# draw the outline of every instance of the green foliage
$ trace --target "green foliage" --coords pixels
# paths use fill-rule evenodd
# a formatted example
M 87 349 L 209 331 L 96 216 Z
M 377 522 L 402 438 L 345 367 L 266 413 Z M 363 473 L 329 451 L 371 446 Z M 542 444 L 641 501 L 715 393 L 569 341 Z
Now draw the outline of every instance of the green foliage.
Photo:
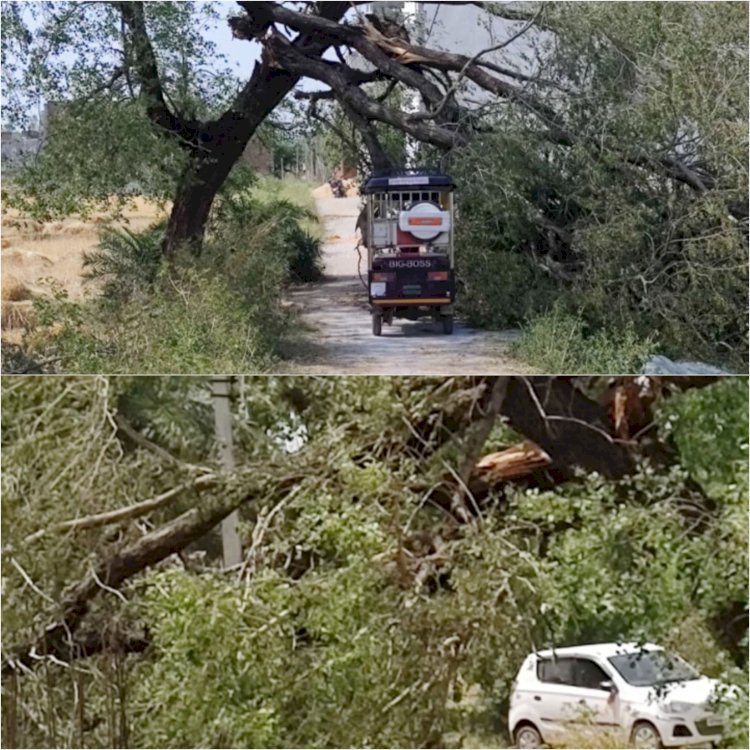
M 545 6 L 545 20 L 555 31 L 555 42 L 542 57 L 540 76 L 556 84 L 529 83 L 534 95 L 560 113 L 559 124 L 565 135 L 558 141 L 549 137 L 548 126 L 500 107 L 488 117 L 496 132 L 479 138 L 452 157 L 451 169 L 458 181 L 457 261 L 464 288 L 459 303 L 475 323 L 505 327 L 546 312 L 553 301 L 573 299 L 591 329 L 658 341 L 660 351 L 670 357 L 700 359 L 744 372 L 748 356 L 747 233 L 737 208 L 747 204 L 747 140 L 739 135 L 747 129 L 747 90 L 736 83 L 747 78 L 747 57 L 737 52 L 747 46 L 746 18 L 742 6 L 725 3 L 577 4 L 555 3 Z M 661 160 L 680 159 L 704 169 L 716 179 L 712 189 L 700 191 L 668 176 Z
M 284 324 L 282 312 L 272 307 L 268 297 L 251 297 L 253 288 L 247 288 L 242 294 L 229 287 L 224 279 L 214 273 L 190 268 L 164 269 L 146 294 L 137 294 L 121 302 L 104 299 L 76 304 L 62 297 L 35 301 L 40 325 L 55 325 L 54 338 L 38 346 L 48 348 L 60 361 L 59 367 L 67 372 L 148 373 L 184 373 L 265 369 L 270 364 L 275 336 Z M 254 286 L 257 292 L 263 283 L 260 279 Z
M 580 314 L 567 312 L 562 304 L 556 303 L 548 312 L 532 317 L 523 331 L 523 336 L 514 347 L 515 354 L 544 372 L 555 373 L 626 373 L 639 372 L 647 358 L 655 350 L 655 344 L 651 338 L 640 340 L 629 323 L 623 330 L 611 331 L 587 325 Z
M 219 572 L 214 545 L 202 539 L 202 556 L 187 550 L 187 568 L 168 559 L 124 587 L 125 600 L 102 594 L 92 615 L 98 623 L 147 626 L 152 648 L 114 667 L 110 653 L 85 662 L 86 718 L 119 716 L 120 729 L 112 734 L 110 717 L 80 733 L 70 672 L 54 665 L 21 678 L 23 707 L 20 732 L 27 745 L 58 746 L 62 737 L 79 746 L 117 745 L 125 724 L 131 747 L 507 746 L 507 700 L 518 666 L 531 648 L 619 638 L 653 640 L 675 648 L 703 671 L 730 684 L 746 685 L 747 492 L 738 475 L 747 458 L 747 384 L 743 379 L 726 379 L 697 390 L 670 396 L 659 411 L 657 439 L 675 447 L 677 460 L 670 468 L 645 462 L 633 476 L 617 481 L 586 475 L 544 490 L 513 484 L 483 502 L 481 518 L 457 525 L 425 498 L 425 483 L 461 458 L 448 449 L 462 443 L 477 388 L 473 378 L 351 378 L 259 377 L 242 379 L 234 405 L 238 469 L 230 484 L 180 498 L 149 519 L 158 525 L 189 507 L 202 506 L 271 465 L 300 470 L 312 454 L 322 460 L 284 496 L 252 501 L 241 513 L 246 559 L 241 571 Z M 50 622 L 65 586 L 87 571 L 93 559 L 143 535 L 136 525 L 33 537 L 58 522 L 127 505 L 165 491 L 185 477 L 180 460 L 215 465 L 206 378 L 68 378 L 3 378 L 3 640 L 6 647 Z M 177 464 L 128 439 L 113 424 L 117 413 L 177 459 Z M 730 746 L 747 746 L 747 716 L 744 706 L 728 700 Z M 507 440 L 507 428 L 500 426 L 491 440 Z M 31 590 L 21 569 L 42 593 Z M 726 628 L 739 611 L 738 627 Z
M 238 264 L 247 263 L 243 279 L 257 275 L 261 255 L 268 262 L 286 266 L 288 280 L 294 282 L 310 282 L 318 280 L 322 275 L 322 250 L 320 238 L 310 233 L 305 227 L 314 227 L 318 222 L 313 209 L 307 205 L 310 201 L 309 187 L 302 182 L 297 189 L 287 189 L 279 196 L 277 190 L 284 190 L 284 183 L 274 189 L 274 181 L 268 179 L 252 192 L 238 192 L 225 196 L 216 207 L 212 247 L 211 263 L 217 263 L 217 256 L 226 260 L 229 253 L 237 256 L 230 261 L 234 269 L 230 277 L 236 278 Z
M 153 127 L 146 113 L 146 103 L 134 81 L 131 56 L 122 54 L 123 30 L 119 9 L 106 3 L 81 6 L 78 2 L 9 3 L 3 6 L 2 75 L 4 93 L 4 122 L 18 129 L 30 127 L 30 114 L 39 112 L 42 104 L 50 104 L 44 148 L 37 159 L 17 176 L 14 190 L 3 194 L 3 201 L 41 219 L 85 213 L 96 207 L 119 205 L 134 193 L 162 199 L 171 198 L 186 159 L 177 144 L 162 137 Z M 226 59 L 205 32 L 219 22 L 219 8 L 212 3 L 182 3 L 160 2 L 143 7 L 167 101 L 187 118 L 212 118 L 235 97 L 237 80 Z
M 661 417 L 664 427 L 673 438 L 680 452 L 683 464 L 708 495 L 728 500 L 727 491 L 739 500 L 747 491 L 748 476 L 746 472 L 748 444 L 748 382 L 741 377 L 721 381 L 707 391 L 701 390 L 685 393 L 678 399 L 666 402 L 662 409 Z
M 166 227 L 166 222 L 161 222 L 138 234 L 126 228 L 104 227 L 101 232 L 98 246 L 95 250 L 85 254 L 83 258 L 84 278 L 91 280 L 102 279 L 101 291 L 107 297 L 125 300 L 150 287 L 155 283 L 163 261 L 162 244 Z
M 271 366 L 289 326 L 289 316 L 280 306 L 285 284 L 315 281 L 322 275 L 321 243 L 317 216 L 310 209 L 309 187 L 303 183 L 278 186 L 268 179 L 254 190 L 257 180 L 253 173 L 239 172 L 233 175 L 214 207 L 209 234 L 202 256 L 180 256 L 170 265 L 163 258 L 164 222 L 141 232 L 111 228 L 102 231 L 98 248 L 85 256 L 84 267 L 97 292 L 83 302 L 72 302 L 62 293 L 34 301 L 40 327 L 52 327 L 53 334 L 31 333 L 27 338 L 27 349 L 8 362 L 11 367 L 38 359 L 57 362 L 56 368 L 65 372 L 164 373 L 263 371 Z
M 116 102 L 99 97 L 87 101 L 65 103 L 61 110 L 50 116 L 49 134 L 39 155 L 15 176 L 12 190 L 3 193 L 5 204 L 43 222 L 75 215 L 86 216 L 97 208 L 116 214 L 135 195 L 165 201 L 172 197 L 177 178 L 185 163 L 185 158 L 178 148 L 152 130 L 142 106 L 132 102 Z

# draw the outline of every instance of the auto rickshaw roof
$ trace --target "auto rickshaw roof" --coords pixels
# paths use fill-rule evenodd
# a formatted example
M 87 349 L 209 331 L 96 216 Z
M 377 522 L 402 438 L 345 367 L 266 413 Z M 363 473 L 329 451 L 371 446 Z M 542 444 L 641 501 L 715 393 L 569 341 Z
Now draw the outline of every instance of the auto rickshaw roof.
M 455 186 L 450 176 L 435 169 L 423 168 L 408 169 L 376 170 L 362 183 L 361 193 L 368 194 L 411 189 L 415 187 L 428 187 L 452 190 Z

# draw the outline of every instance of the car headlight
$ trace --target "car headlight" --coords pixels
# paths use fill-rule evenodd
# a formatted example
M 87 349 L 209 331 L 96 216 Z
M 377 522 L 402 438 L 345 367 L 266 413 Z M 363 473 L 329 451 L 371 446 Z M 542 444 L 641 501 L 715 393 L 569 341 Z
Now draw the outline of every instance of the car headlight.
M 666 713 L 675 714 L 682 714 L 688 712 L 693 708 L 692 704 L 684 702 L 673 701 L 663 704 L 662 708 Z

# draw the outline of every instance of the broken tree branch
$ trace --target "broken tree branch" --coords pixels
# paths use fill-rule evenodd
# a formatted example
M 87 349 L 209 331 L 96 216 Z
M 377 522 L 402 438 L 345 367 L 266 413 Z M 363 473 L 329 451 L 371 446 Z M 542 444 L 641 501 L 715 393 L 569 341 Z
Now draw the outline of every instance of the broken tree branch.
M 46 528 L 41 529 L 27 536 L 24 541 L 27 543 L 32 542 L 48 534 L 95 528 L 138 518 L 165 506 L 184 492 L 189 490 L 207 486 L 217 481 L 218 477 L 213 474 L 206 474 L 177 486 L 159 495 L 126 507 L 87 516 L 58 523 Z
M 91 603 L 103 589 L 117 589 L 128 579 L 185 548 L 188 544 L 206 534 L 234 510 L 247 503 L 282 496 L 307 475 L 303 472 L 278 478 L 278 472 L 267 466 L 267 471 L 257 471 L 243 475 L 251 480 L 252 490 L 244 486 L 240 492 L 229 484 L 221 495 L 198 507 L 194 507 L 167 523 L 142 537 L 94 566 L 90 574 L 71 588 L 59 605 L 57 621 L 51 624 L 32 640 L 7 651 L 3 668 L 3 674 L 21 669 L 28 669 L 41 659 L 48 658 L 59 660 L 70 652 L 75 634 L 89 610 Z
M 487 439 L 491 433 L 503 405 L 511 378 L 507 377 L 495 377 L 489 381 L 490 387 L 489 396 L 481 417 L 472 426 L 464 446 L 464 460 L 455 476 L 457 484 L 452 501 L 452 510 L 460 514 L 465 513 L 465 499 L 470 493 L 468 487 L 470 477 L 477 464 Z

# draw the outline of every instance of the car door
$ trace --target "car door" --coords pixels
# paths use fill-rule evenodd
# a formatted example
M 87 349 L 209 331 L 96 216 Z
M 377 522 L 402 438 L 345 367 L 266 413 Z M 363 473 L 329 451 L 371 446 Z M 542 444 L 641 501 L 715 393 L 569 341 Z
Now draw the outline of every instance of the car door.
M 579 656 L 575 661 L 573 672 L 575 706 L 578 710 L 577 723 L 588 725 L 594 725 L 603 728 L 618 726 L 618 701 L 617 694 L 602 687 L 602 683 L 611 681 L 611 676 L 598 664 L 594 660 Z
M 574 698 L 570 691 L 575 690 L 575 659 L 567 657 L 538 658 L 536 669 L 537 683 L 533 692 L 533 699 L 536 703 L 539 717 L 545 725 L 545 740 L 550 739 L 546 736 L 551 733 L 555 735 L 564 735 L 571 718 L 569 714 L 569 707 Z
M 541 698 L 540 715 L 562 739 L 575 745 L 576 739 L 593 741 L 603 734 L 618 730 L 618 700 L 616 695 L 601 687 L 601 683 L 611 678 L 594 660 L 583 657 L 562 657 L 556 659 L 540 660 L 537 669 Z

